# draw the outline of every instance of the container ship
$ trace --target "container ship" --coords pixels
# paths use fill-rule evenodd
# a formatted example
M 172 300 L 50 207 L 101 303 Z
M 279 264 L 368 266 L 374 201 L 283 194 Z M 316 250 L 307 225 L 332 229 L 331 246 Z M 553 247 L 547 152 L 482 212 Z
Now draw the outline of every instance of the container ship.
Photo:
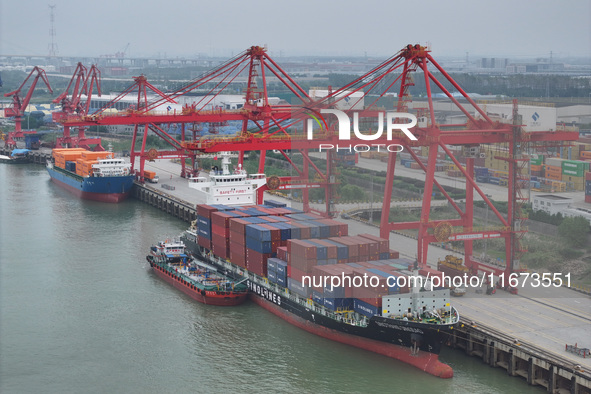
M 221 274 L 214 268 L 201 261 L 193 259 L 185 251 L 185 244 L 179 240 L 165 240 L 152 246 L 147 259 L 155 273 L 161 278 L 197 301 L 205 304 L 219 306 L 229 306 L 238 305 L 244 302 L 248 295 L 248 289 L 245 284 L 236 282 Z
M 117 203 L 127 198 L 133 185 L 134 177 L 131 173 L 131 164 L 122 158 L 115 158 L 112 152 L 95 152 L 86 150 L 82 148 L 70 148 L 68 149 L 54 149 L 52 153 L 52 160 L 48 161 L 46 167 L 52 181 L 65 188 L 76 195 L 84 199 L 113 203 Z
M 265 201 L 264 205 L 234 206 L 217 204 L 197 206 L 197 218 L 181 238 L 198 259 L 217 268 L 226 275 L 238 281 L 245 280 L 254 302 L 293 325 L 320 336 L 400 360 L 441 378 L 450 378 L 454 375 L 451 367 L 439 361 L 438 356 L 442 345 L 448 340 L 459 320 L 459 313 L 450 303 L 449 289 L 434 289 L 411 284 L 409 279 L 416 262 L 400 257 L 399 253 L 390 249 L 389 240 L 366 234 L 352 236 L 348 234 L 348 225 L 334 220 L 296 210 L 274 201 Z M 355 286 L 363 277 L 372 279 L 371 286 Z M 340 283 L 322 283 L 321 278 L 341 278 Z M 437 273 L 432 269 L 414 272 L 417 276 Z

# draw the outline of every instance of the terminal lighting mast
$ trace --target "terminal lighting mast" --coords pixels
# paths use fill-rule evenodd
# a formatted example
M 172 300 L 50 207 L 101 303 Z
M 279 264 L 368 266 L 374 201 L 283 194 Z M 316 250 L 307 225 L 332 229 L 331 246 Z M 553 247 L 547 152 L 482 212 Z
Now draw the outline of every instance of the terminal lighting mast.
M 57 56 L 58 51 L 57 47 L 57 43 L 55 41 L 56 32 L 55 34 L 54 15 L 54 10 L 56 6 L 57 5 L 49 5 L 50 11 L 50 28 L 49 32 L 50 34 L 49 53 L 48 52 L 49 57 L 53 57 Z

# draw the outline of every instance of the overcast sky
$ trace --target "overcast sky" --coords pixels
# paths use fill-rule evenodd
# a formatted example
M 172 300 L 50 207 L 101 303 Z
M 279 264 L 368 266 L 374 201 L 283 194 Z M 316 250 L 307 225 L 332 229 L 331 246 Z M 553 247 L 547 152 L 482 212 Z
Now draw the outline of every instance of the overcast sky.
M 47 55 L 49 46 L 50 16 L 49 4 L 55 4 L 55 30 L 59 56 L 96 56 L 113 54 L 124 50 L 129 42 L 128 56 L 195 56 L 199 54 L 228 57 L 254 45 L 266 45 L 274 56 L 304 55 L 309 54 L 388 56 L 410 43 L 431 44 L 434 56 L 469 56 L 548 57 L 551 50 L 556 57 L 591 55 L 591 1 L 587 0 L 450 0 L 395 1 L 349 0 L 334 1 L 310 0 L 275 1 L 261 0 L 226 1 L 172 0 L 0 0 L 0 54 L 22 54 Z

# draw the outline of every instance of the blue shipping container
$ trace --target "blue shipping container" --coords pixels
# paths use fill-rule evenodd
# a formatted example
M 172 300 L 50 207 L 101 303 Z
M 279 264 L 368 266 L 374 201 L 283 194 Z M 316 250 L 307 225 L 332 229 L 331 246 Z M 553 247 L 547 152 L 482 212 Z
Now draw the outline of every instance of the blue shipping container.
M 264 200 L 264 204 L 272 207 L 279 208 L 286 207 L 286 204 L 273 200 Z
M 210 232 L 200 229 L 198 229 L 198 236 L 203 237 L 210 240 L 211 239 L 211 235 Z
M 319 304 L 323 304 L 323 295 L 320 293 L 314 290 L 313 289 L 312 294 L 313 301 L 319 303 Z
M 365 302 L 361 301 L 357 299 L 353 299 L 353 309 L 357 312 L 368 317 L 375 316 L 373 315 L 378 315 L 379 310 L 378 307 L 376 307 Z
M 348 246 L 335 242 L 331 240 L 324 240 L 324 242 L 330 243 L 336 245 L 337 247 L 337 259 L 340 260 L 344 259 L 348 259 L 349 256 L 348 251 Z
M 308 297 L 311 295 L 312 289 L 309 287 L 305 287 L 299 282 L 292 278 L 288 278 L 287 281 L 288 285 L 288 289 L 289 289 L 295 293 L 304 297 Z
M 268 281 L 272 283 L 276 283 L 277 281 L 277 277 L 275 272 L 273 271 L 268 271 L 267 275 Z
M 400 291 L 399 287 L 396 281 L 389 280 L 388 282 L 389 288 L 389 293 L 398 292 Z M 393 276 L 387 273 L 376 269 L 369 268 L 366 270 L 384 278 L 388 278 Z
M 276 264 L 276 270 L 278 274 L 283 276 L 287 277 L 287 262 L 283 261 L 284 260 L 277 259 Z
M 268 258 L 267 263 L 267 265 L 268 271 L 272 271 L 276 272 L 277 270 L 277 261 L 281 261 L 280 259 L 274 258 Z
M 271 230 L 267 229 L 255 224 L 245 226 L 245 231 L 246 237 L 260 241 L 271 241 Z
M 246 247 L 253 250 L 264 254 L 268 253 L 272 253 L 272 246 L 271 241 L 262 241 L 248 237 L 246 237 Z
M 312 240 L 307 240 L 307 242 L 316 246 L 316 250 L 317 254 L 316 256 L 317 260 L 326 260 L 327 258 L 327 247 L 319 244 L 315 242 Z
M 343 287 L 336 287 L 331 290 L 329 285 L 323 289 L 324 295 L 325 297 L 334 298 L 344 298 L 345 296 L 345 288 Z
M 335 311 L 340 308 L 341 309 L 349 309 L 351 308 L 353 303 L 351 298 L 329 298 L 325 297 L 323 302 L 325 307 L 333 311 Z

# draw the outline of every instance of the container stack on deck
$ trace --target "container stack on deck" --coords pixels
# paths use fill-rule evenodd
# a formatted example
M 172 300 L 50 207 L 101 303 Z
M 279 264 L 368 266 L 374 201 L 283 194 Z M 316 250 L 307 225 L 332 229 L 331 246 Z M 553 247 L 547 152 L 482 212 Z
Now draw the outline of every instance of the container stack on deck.
M 54 160 L 55 166 L 77 174 L 77 175 L 85 177 L 92 175 L 92 165 L 98 163 L 97 159 L 104 159 L 112 157 L 112 153 L 105 151 L 96 152 L 87 150 L 83 148 L 65 148 L 63 149 L 54 149 L 52 153 Z
M 244 207 L 233 207 L 221 205 L 197 205 L 198 243 L 218 256 L 246 269 L 303 297 L 309 298 L 331 310 L 353 310 L 369 317 L 380 313 L 382 296 L 409 292 L 408 285 L 401 288 L 387 281 L 388 277 L 409 275 L 414 262 L 409 259 L 400 258 L 399 253 L 389 248 L 389 241 L 369 234 L 349 236 L 347 224 L 286 207 L 282 204 L 265 201 L 265 205 Z M 319 278 L 333 276 L 354 278 L 375 277 L 378 282 L 378 286 L 336 287 L 319 285 Z M 304 277 L 310 277 L 317 282 L 304 285 Z M 431 269 L 429 275 L 434 276 L 442 273 Z

